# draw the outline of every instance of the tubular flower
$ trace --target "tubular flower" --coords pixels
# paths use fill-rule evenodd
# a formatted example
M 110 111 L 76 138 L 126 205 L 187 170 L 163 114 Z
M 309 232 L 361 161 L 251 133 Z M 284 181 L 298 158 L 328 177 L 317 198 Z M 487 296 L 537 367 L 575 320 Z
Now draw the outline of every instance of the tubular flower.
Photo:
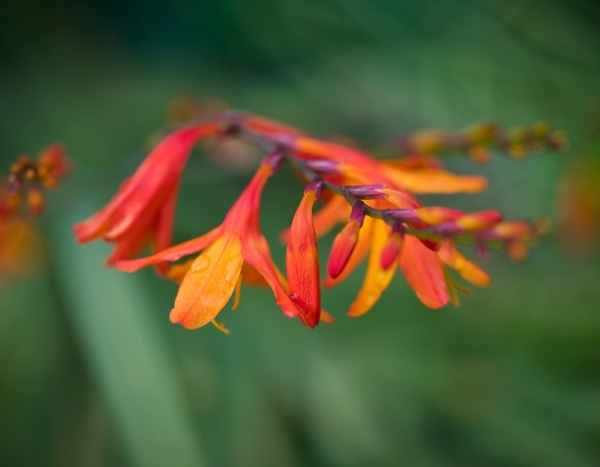
M 361 316 L 372 309 L 399 270 L 419 300 L 428 308 L 439 309 L 456 300 L 454 294 L 459 288 L 448 271 L 453 270 L 466 281 L 478 286 L 490 285 L 489 275 L 459 252 L 456 245 L 459 238 L 470 237 L 482 252 L 492 243 L 501 243 L 513 258 L 523 257 L 527 248 L 542 232 L 541 225 L 518 221 L 506 221 L 498 211 L 490 210 L 469 213 L 444 206 L 423 205 L 416 195 L 427 193 L 477 193 L 487 186 L 486 178 L 474 175 L 458 175 L 445 170 L 436 155 L 452 146 L 446 136 L 434 133 L 416 142 L 423 150 L 401 160 L 381 161 L 354 147 L 314 138 L 297 129 L 264 118 L 242 113 L 227 112 L 210 117 L 208 122 L 177 130 L 163 140 L 105 208 L 75 228 L 76 237 L 82 242 L 100 238 L 117 244 L 109 262 L 119 269 L 131 272 L 150 265 L 159 266 L 164 275 L 180 283 L 170 319 L 192 330 L 211 322 L 224 331 L 216 317 L 233 296 L 233 308 L 238 306 L 241 284 L 268 285 L 284 314 L 310 327 L 334 320 L 321 306 L 318 239 L 340 224 L 344 225 L 334 238 L 327 265 L 326 287 L 333 287 L 344 281 L 364 260 L 367 264 L 363 283 L 348 311 L 351 317 Z M 270 152 L 252 179 L 229 210 L 221 224 L 203 235 L 174 246 L 169 246 L 179 181 L 191 149 L 199 139 L 218 139 L 223 137 Z M 289 227 L 280 236 L 286 245 L 286 277 L 272 261 L 269 244 L 259 228 L 260 202 L 265 184 L 283 160 L 291 163 L 303 180 L 309 180 Z M 558 147 L 558 133 L 540 127 L 528 128 L 526 135 L 500 131 L 494 126 L 484 126 L 466 131 L 459 147 L 466 152 L 483 154 L 491 149 L 508 149 L 524 143 L 527 149 Z M 148 243 L 154 243 L 154 254 L 145 258 L 132 259 Z M 313 213 L 316 202 L 322 192 L 323 206 Z M 173 265 L 166 265 L 195 254 L 195 258 Z M 34 192 L 31 204 L 37 206 Z
M 148 244 L 154 244 L 154 251 L 160 251 L 170 245 L 177 198 L 181 176 L 193 147 L 201 139 L 216 134 L 219 129 L 218 123 L 208 123 L 200 125 L 188 127 L 174 132 L 165 138 L 150 154 L 134 174 L 125 181 L 111 201 L 101 210 L 86 220 L 76 225 L 74 230 L 77 240 L 82 243 L 101 238 L 116 245 L 107 263 L 112 266 L 118 261 L 132 258 Z
M 302 311 L 300 316 L 307 326 L 313 327 L 317 325 L 319 321 L 321 308 L 320 300 L 319 260 L 315 230 L 313 224 L 313 207 L 319 195 L 321 188 L 321 183 L 311 183 L 306 188 L 304 194 L 293 218 L 290 229 L 289 240 L 287 244 L 286 263 L 290 292 L 290 296 Z
M 231 208 L 220 226 L 197 238 L 166 249 L 152 256 L 135 260 L 118 261 L 116 267 L 124 271 L 132 272 L 146 266 L 175 261 L 183 257 L 202 251 L 185 271 L 170 317 L 171 321 L 189 329 L 195 329 L 213 321 L 228 302 L 242 277 L 244 266 L 250 266 L 271 288 L 277 302 L 287 316 L 292 317 L 300 315 L 300 311 L 294 302 L 289 298 L 285 281 L 271 259 L 270 251 L 266 240 L 260 231 L 259 223 L 261 194 L 267 180 L 273 173 L 279 161 L 279 156 L 273 155 L 264 162 L 248 185 Z

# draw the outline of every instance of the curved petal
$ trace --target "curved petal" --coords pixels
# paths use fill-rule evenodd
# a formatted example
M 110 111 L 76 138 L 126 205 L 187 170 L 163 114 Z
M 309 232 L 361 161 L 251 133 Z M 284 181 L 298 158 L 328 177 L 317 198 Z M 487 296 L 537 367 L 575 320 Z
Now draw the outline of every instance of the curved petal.
M 306 190 L 292 220 L 286 254 L 286 266 L 289 283 L 290 297 L 303 311 L 300 316 L 307 326 L 313 327 L 318 324 L 321 310 L 320 301 L 319 259 L 315 231 L 313 224 L 312 210 L 317 198 L 316 190 L 310 184 Z
M 420 300 L 424 304 L 428 307 L 434 309 L 440 308 L 446 305 L 449 300 L 449 296 L 443 270 L 443 266 L 438 254 L 428 248 L 417 238 L 411 235 L 406 235 L 399 263 L 405 278 Z
M 74 227 L 75 237 L 81 242 L 87 242 L 104 235 L 110 240 L 117 239 L 129 231 L 140 217 L 148 214 L 148 206 L 152 203 L 162 204 L 155 198 L 162 192 L 166 197 L 171 190 L 164 191 L 164 187 L 168 187 L 176 183 L 186 163 L 192 148 L 198 140 L 216 133 L 219 129 L 219 124 L 210 122 L 177 130 L 169 135 L 150 153 L 132 176 L 122 185 L 117 193 L 107 206 L 94 215 Z
M 381 255 L 388 241 L 391 229 L 382 219 L 373 219 L 371 250 L 365 278 L 362 286 L 356 298 L 349 308 L 348 315 L 352 317 L 358 317 L 368 312 L 379 299 L 384 290 L 388 287 L 396 271 L 396 263 L 392 264 L 386 271 L 381 266 Z
M 221 236 L 210 247 L 197 257 L 183 279 L 176 297 L 174 306 L 170 313 L 171 322 L 180 324 L 187 329 L 195 329 L 209 323 L 216 317 L 232 296 L 239 279 L 243 263 L 241 241 L 236 235 Z
M 276 302 L 286 316 L 291 318 L 299 315 L 300 311 L 296 305 L 288 295 L 286 280 L 273 262 L 271 256 L 269 247 L 265 238 L 262 235 L 256 234 L 244 238 L 243 245 L 243 251 L 244 259 L 264 280 L 272 290 Z
M 467 281 L 477 286 L 486 287 L 490 285 L 491 280 L 489 274 L 470 261 L 460 253 L 454 244 L 451 240 L 447 240 L 442 243 L 438 253 L 442 261 L 450 267 L 454 269 Z
M 313 215 L 313 223 L 317 239 L 325 235 L 339 223 L 347 219 L 351 212 L 351 208 L 347 201 L 340 195 L 333 195 L 331 199 L 324 204 L 322 208 Z M 287 243 L 289 239 L 289 229 L 287 229 L 282 232 L 281 237 L 283 242 Z
M 222 232 L 222 227 L 220 226 L 212 230 L 201 236 L 173 246 L 148 257 L 132 260 L 117 261 L 114 265 L 117 269 L 127 272 L 133 272 L 147 266 L 159 264 L 165 262 L 173 262 L 185 256 L 196 253 L 204 249 L 219 237 Z

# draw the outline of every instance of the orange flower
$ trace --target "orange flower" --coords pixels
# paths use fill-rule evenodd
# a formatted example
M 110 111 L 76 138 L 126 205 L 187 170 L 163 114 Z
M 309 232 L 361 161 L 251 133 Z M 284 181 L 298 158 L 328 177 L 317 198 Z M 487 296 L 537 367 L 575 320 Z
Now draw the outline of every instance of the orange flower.
M 288 317 L 295 317 L 302 313 L 288 295 L 287 284 L 272 260 L 268 244 L 261 232 L 259 224 L 261 194 L 265 184 L 279 162 L 279 156 L 273 155 L 264 162 L 243 192 L 227 214 L 222 224 L 204 235 L 192 240 L 173 246 L 146 258 L 117 262 L 115 266 L 124 271 L 132 272 L 146 266 L 175 261 L 185 256 L 204 250 L 191 264 L 184 275 L 170 317 L 171 321 L 189 329 L 195 329 L 213 321 L 231 297 L 242 278 L 244 266 L 250 266 L 253 274 L 258 273 L 271 288 L 278 304 Z
M 91 217 L 75 226 L 74 230 L 76 238 L 83 243 L 100 238 L 116 244 L 114 251 L 107 261 L 108 265 L 113 265 L 118 261 L 134 257 L 145 246 L 153 242 L 155 251 L 159 251 L 170 245 L 176 203 L 181 175 L 194 145 L 201 139 L 217 133 L 220 127 L 217 123 L 206 123 L 181 129 L 170 134 L 151 152 L 141 166 L 122 186 L 107 206 Z
M 401 161 L 383 162 L 353 147 L 310 137 L 295 128 L 255 116 L 230 112 L 214 117 L 214 121 L 174 132 L 157 147 L 106 208 L 76 227 L 76 235 L 81 242 L 101 237 L 118 245 L 108 262 L 130 272 L 149 265 L 158 265 L 166 276 L 181 283 L 170 316 L 172 321 L 192 330 L 211 322 L 224 331 L 215 318 L 234 295 L 233 308 L 238 306 L 241 283 L 269 286 L 280 308 L 288 317 L 297 317 L 310 328 L 333 319 L 321 306 L 320 278 L 317 239 L 339 223 L 346 223 L 334 239 L 327 267 L 326 287 L 331 287 L 343 281 L 368 257 L 364 282 L 348 311 L 349 316 L 360 316 L 371 309 L 391 282 L 398 268 L 418 298 L 427 308 L 438 309 L 447 305 L 458 287 L 444 268 L 454 269 L 464 280 L 485 287 L 490 281 L 488 274 L 463 256 L 455 246 L 456 237 L 469 235 L 482 250 L 491 242 L 502 242 L 513 258 L 524 256 L 527 245 L 541 232 L 537 226 L 519 221 L 507 221 L 495 210 L 468 213 L 442 206 L 423 206 L 414 195 L 424 193 L 477 193 L 487 186 L 486 178 L 471 175 L 461 176 L 446 171 L 434 156 L 415 155 Z M 199 237 L 169 248 L 174 209 L 180 177 L 192 147 L 201 137 L 224 136 L 229 140 L 252 144 L 271 152 L 218 227 Z M 264 186 L 283 158 L 290 161 L 303 180 L 310 180 L 288 229 L 282 235 L 286 248 L 286 279 L 273 263 L 268 244 L 259 227 L 260 200 Z M 464 133 L 465 148 L 478 152 L 487 151 L 494 136 L 495 147 L 505 146 L 504 135 L 491 132 L 492 126 L 482 126 Z M 435 133 L 418 143 L 435 153 L 456 143 Z M 146 258 L 131 259 L 140 249 L 153 241 L 156 253 Z M 195 259 L 169 267 L 165 264 L 199 252 Z M 321 190 L 325 193 L 323 207 L 313 215 L 313 209 Z
M 300 317 L 307 326 L 314 327 L 319 323 L 321 309 L 320 298 L 319 259 L 312 213 L 313 207 L 318 197 L 321 187 L 320 183 L 311 183 L 306 187 L 304 194 L 292 221 L 290 229 L 289 240 L 287 244 L 286 263 L 291 298 L 302 311 Z

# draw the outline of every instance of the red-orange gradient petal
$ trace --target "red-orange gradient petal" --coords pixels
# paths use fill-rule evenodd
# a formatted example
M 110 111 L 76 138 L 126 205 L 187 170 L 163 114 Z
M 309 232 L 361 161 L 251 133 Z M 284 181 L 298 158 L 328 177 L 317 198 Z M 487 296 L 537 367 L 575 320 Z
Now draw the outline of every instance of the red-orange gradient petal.
M 143 258 L 131 260 L 119 261 L 114 265 L 117 269 L 127 272 L 133 272 L 147 266 L 159 264 L 165 262 L 174 262 L 181 258 L 198 252 L 204 249 L 219 237 L 222 232 L 222 227 L 220 226 L 212 230 L 201 236 L 184 242 L 161 251 L 153 255 Z
M 320 297 L 319 260 L 315 233 L 313 222 L 312 210 L 317 197 L 315 190 L 308 188 L 305 192 L 293 218 L 290 230 L 290 234 L 286 254 L 286 264 L 289 286 L 290 297 L 304 312 L 299 316 L 308 326 L 313 327 L 318 324 L 321 310 Z
M 449 296 L 444 275 L 443 266 L 438 254 L 428 248 L 417 238 L 411 235 L 405 235 L 404 242 L 399 262 L 405 278 L 420 300 L 424 304 L 428 307 L 434 309 L 440 308 L 446 305 L 449 300 Z

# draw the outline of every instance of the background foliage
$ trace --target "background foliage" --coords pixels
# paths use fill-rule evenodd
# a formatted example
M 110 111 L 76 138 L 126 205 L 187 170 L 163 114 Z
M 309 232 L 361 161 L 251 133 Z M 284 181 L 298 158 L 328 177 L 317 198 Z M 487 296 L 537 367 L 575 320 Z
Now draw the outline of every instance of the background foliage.
M 24 2 L 4 5 L 6 25 L 0 28 L 0 100 L 5 117 L 0 120 L 3 168 L 20 152 L 34 152 L 55 139 L 65 143 L 75 163 L 75 175 L 52 199 L 42 227 L 47 239 L 43 264 L 35 277 L 0 288 L 0 461 L 1 465 L 122 466 L 206 465 L 283 466 L 439 465 L 594 466 L 600 457 L 598 268 L 598 256 L 571 257 L 553 237 L 544 241 L 524 265 L 513 265 L 498 255 L 486 265 L 494 277 L 492 289 L 475 291 L 460 308 L 434 313 L 423 308 L 399 279 L 372 313 L 358 321 L 343 318 L 361 278 L 360 273 L 327 297 L 326 307 L 338 315 L 338 323 L 310 332 L 280 315 L 267 291 L 244 289 L 240 311 L 222 315 L 233 333 L 228 339 L 209 327 L 194 333 L 169 325 L 166 317 L 175 289 L 147 272 L 132 276 L 103 268 L 104 246 L 76 247 L 69 226 L 98 208 L 140 161 L 155 130 L 164 126 L 167 103 L 177 95 L 220 96 L 236 107 L 280 119 L 322 136 L 348 135 L 366 147 L 376 147 L 400 134 L 424 127 L 458 129 L 480 120 L 519 125 L 542 119 L 567 130 L 573 143 L 569 155 L 542 155 L 518 163 L 498 156 L 485 169 L 492 188 L 477 201 L 465 196 L 451 200 L 457 207 L 500 207 L 509 217 L 555 216 L 560 175 L 577 154 L 596 157 L 588 148 L 598 147 L 599 130 L 600 8 L 594 1 L 479 1 L 363 2 L 358 0 L 173 2 Z M 177 218 L 177 238 L 187 238 L 217 223 L 248 178 L 248 173 L 224 171 L 199 153 L 188 172 Z M 272 240 L 290 219 L 301 190 L 286 172 L 267 188 L 263 223 Z M 467 160 L 449 162 L 458 171 L 480 170 Z

